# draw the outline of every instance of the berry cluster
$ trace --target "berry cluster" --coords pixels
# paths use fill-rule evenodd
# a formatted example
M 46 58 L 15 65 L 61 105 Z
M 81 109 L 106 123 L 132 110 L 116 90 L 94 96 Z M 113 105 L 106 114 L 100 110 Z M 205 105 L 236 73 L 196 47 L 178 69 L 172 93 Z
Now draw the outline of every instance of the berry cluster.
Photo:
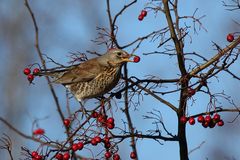
M 108 159 L 112 157 L 113 155 L 113 160 L 120 160 L 120 157 L 118 153 L 112 154 L 112 152 L 108 149 L 112 146 L 111 145 L 110 139 L 106 134 L 104 138 L 102 138 L 98 135 L 94 137 L 93 137 L 90 142 L 93 146 L 95 146 L 99 143 L 103 142 L 104 144 L 104 148 L 105 146 L 106 151 L 104 155 L 106 159 Z M 113 117 L 109 117 L 109 119 L 105 114 L 104 116 L 101 112 L 97 112 L 95 111 L 93 112 L 92 113 L 92 117 L 96 119 L 101 125 L 102 126 L 109 129 L 113 129 L 115 126 L 115 121 Z
M 31 73 L 31 69 L 29 68 L 25 68 L 23 71 L 24 74 L 27 75 L 27 78 L 30 83 L 32 83 L 32 82 L 34 79 L 34 75 L 38 74 L 40 71 L 40 69 L 38 68 L 34 68 L 32 74 Z
M 222 126 L 224 125 L 224 121 L 221 119 L 220 115 L 216 113 L 212 118 L 210 115 L 208 115 L 204 117 L 202 115 L 198 116 L 198 122 L 201 123 L 204 128 L 211 127 L 209 128 L 214 128 L 217 123 L 218 126 Z
M 232 42 L 234 39 L 234 38 L 233 34 L 229 33 L 227 36 L 227 40 L 228 42 Z
M 142 10 L 139 16 L 138 15 L 138 20 L 141 21 L 145 18 L 144 17 L 148 16 L 147 15 L 147 11 L 146 10 Z
M 109 118 L 105 115 L 100 114 L 102 113 L 98 113 L 94 111 L 92 114 L 92 117 L 97 119 L 98 123 L 99 121 L 101 125 L 107 127 L 109 129 L 113 129 L 115 126 L 114 118 L 113 117 L 109 117 Z
M 59 160 L 69 160 L 71 159 L 71 155 L 70 153 L 79 151 L 83 149 L 85 145 L 89 144 L 93 146 L 97 146 L 100 143 L 102 143 L 105 149 L 104 158 L 109 159 L 115 160 L 119 160 L 121 159 L 119 154 L 118 153 L 114 148 L 115 144 L 112 144 L 115 142 L 110 141 L 111 139 L 112 138 L 108 136 L 108 132 L 102 138 L 100 133 L 87 140 L 83 140 L 79 139 L 78 140 L 74 140 L 73 144 L 66 150 L 62 150 L 56 153 L 54 157 L 54 159 Z M 104 127 L 106 131 L 106 129 L 113 129 L 115 126 L 115 121 L 113 117 L 108 117 L 100 111 L 99 112 L 93 111 L 91 115 L 90 116 L 95 119 L 98 125 L 100 124 L 100 127 Z M 30 155 L 32 160 L 43 160 L 45 156 L 44 155 L 40 155 L 37 151 L 32 151 L 34 152 L 28 152 Z M 65 118 L 63 122 L 64 126 L 68 128 L 70 127 L 73 120 L 70 118 Z M 44 129 L 39 128 L 33 131 L 33 135 L 42 135 L 45 133 Z M 130 159 L 136 159 L 137 155 L 134 151 L 129 154 Z
M 103 142 L 104 144 L 105 149 L 107 150 L 104 155 L 107 159 L 112 157 L 112 152 L 108 149 L 111 147 L 110 138 L 107 136 L 106 136 L 103 138 L 101 138 L 100 136 L 96 136 L 92 138 L 90 142 L 93 146 L 99 145 L 97 144 Z M 120 157 L 118 153 L 115 153 L 113 156 L 113 160 L 120 160 Z
M 115 153 L 110 150 L 111 146 L 110 138 L 106 135 L 102 138 L 98 135 L 94 137 L 93 137 L 90 142 L 93 146 L 95 146 L 102 142 L 103 143 L 106 150 L 105 154 L 104 155 L 105 158 L 108 159 L 112 157 L 113 160 L 120 160 L 120 157 L 118 153 Z M 104 127 L 109 129 L 113 129 L 115 126 L 115 121 L 113 117 L 109 117 L 109 118 L 105 115 L 104 115 L 100 112 L 93 111 L 91 115 L 94 118 Z M 131 152 L 130 154 L 130 158 L 133 159 L 137 158 L 136 157 L 136 153 L 135 152 Z
M 109 151 L 105 152 L 105 155 L 104 155 L 106 159 L 108 159 L 112 157 L 112 153 Z M 120 157 L 118 153 L 115 153 L 113 156 L 113 160 L 120 160 Z
M 221 118 L 219 114 L 215 113 L 213 117 L 209 116 L 211 115 L 207 115 L 204 117 L 203 115 L 199 115 L 197 119 L 198 122 L 201 123 L 204 128 L 210 127 L 208 128 L 213 128 L 217 125 L 216 124 L 219 126 L 223 126 L 224 125 L 224 121 Z M 188 118 L 185 116 L 183 116 L 180 118 L 180 122 L 184 124 L 188 123 L 186 122 L 188 121 L 190 125 L 194 125 L 195 123 L 195 121 L 194 117 L 190 117 Z
M 77 142 L 76 144 L 76 142 L 71 146 L 71 150 L 74 152 L 79 151 L 77 150 L 82 150 L 84 147 L 84 143 L 81 141 Z M 55 155 L 55 159 L 60 160 L 69 160 L 70 159 L 70 155 L 69 152 L 65 152 L 63 155 L 63 153 L 59 153 Z
M 32 160 L 43 160 L 43 157 L 40 155 L 39 155 L 37 151 L 33 151 L 31 154 Z
M 70 154 L 67 152 L 63 154 L 61 153 L 59 153 L 54 157 L 58 160 L 69 160 L 70 158 Z
M 71 148 L 73 150 L 71 151 L 75 151 L 74 152 L 78 150 L 82 150 L 84 146 L 84 143 L 80 141 L 81 142 L 75 143 L 73 144 Z
M 95 146 L 103 140 L 98 136 L 95 136 L 95 137 L 91 139 L 91 143 L 94 147 Z

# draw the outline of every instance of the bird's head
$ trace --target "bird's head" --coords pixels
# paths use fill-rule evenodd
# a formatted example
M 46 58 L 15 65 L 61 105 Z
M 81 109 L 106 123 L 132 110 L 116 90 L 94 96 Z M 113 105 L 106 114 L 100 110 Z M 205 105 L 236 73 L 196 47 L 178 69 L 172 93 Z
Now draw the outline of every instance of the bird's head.
M 131 60 L 130 59 L 132 55 L 127 53 L 127 52 L 120 49 L 118 49 L 112 48 L 114 49 L 109 49 L 107 53 L 105 54 L 106 58 L 107 56 L 108 62 L 109 63 L 113 65 L 121 65 L 128 62 L 134 62 Z

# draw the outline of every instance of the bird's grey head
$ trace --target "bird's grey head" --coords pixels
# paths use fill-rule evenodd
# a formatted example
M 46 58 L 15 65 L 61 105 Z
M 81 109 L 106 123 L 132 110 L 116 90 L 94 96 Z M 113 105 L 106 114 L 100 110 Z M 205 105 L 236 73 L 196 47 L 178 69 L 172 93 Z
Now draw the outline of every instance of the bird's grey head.
M 125 63 L 129 62 L 133 62 L 133 61 L 129 59 L 132 55 L 127 53 L 127 52 L 120 49 L 112 48 L 114 49 L 110 49 L 101 57 L 106 60 L 105 61 L 105 62 L 111 65 L 116 66 L 120 66 Z

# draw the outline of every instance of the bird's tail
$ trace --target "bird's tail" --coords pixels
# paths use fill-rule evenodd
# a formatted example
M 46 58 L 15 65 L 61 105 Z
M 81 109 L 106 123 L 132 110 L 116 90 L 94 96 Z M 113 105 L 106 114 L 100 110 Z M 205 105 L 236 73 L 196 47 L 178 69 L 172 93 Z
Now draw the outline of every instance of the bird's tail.
M 51 79 L 49 83 L 55 83 L 56 80 L 60 77 L 60 73 L 56 71 L 50 70 L 52 71 L 48 70 L 39 70 L 41 71 L 37 73 L 33 73 L 34 76 L 39 76 L 39 77 L 43 76 L 47 76 L 51 77 Z
M 67 71 L 67 69 L 58 70 L 52 69 L 48 69 L 46 70 L 41 70 L 39 71 L 41 72 L 33 73 L 34 76 L 48 76 L 53 78 L 57 78 Z
M 47 76 L 54 77 L 54 73 L 56 72 L 50 71 L 40 70 L 40 72 L 34 73 L 32 74 L 35 76 Z

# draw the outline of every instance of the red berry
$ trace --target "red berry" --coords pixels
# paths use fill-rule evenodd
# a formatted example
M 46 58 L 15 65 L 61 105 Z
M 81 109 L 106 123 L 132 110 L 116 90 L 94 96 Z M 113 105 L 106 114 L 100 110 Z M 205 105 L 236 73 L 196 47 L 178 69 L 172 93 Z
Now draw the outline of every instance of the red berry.
M 110 149 L 111 145 L 109 141 L 108 143 L 104 143 L 104 147 L 108 149 L 109 147 Z
M 112 129 L 116 126 L 115 125 L 114 123 L 107 123 L 107 128 Z
M 113 160 L 120 160 L 120 158 L 119 154 L 115 153 L 113 156 Z
M 27 78 L 30 83 L 34 80 L 34 76 L 32 74 L 28 74 Z
M 214 128 L 216 124 L 214 120 L 212 119 L 210 123 L 209 122 L 209 127 L 212 128 Z
M 221 118 L 219 114 L 216 113 L 213 117 L 213 120 L 216 122 L 220 121 Z
M 67 151 L 65 154 L 64 152 L 63 159 L 64 160 L 69 160 L 70 156 L 70 155 Z
M 28 68 L 25 68 L 23 72 L 25 75 L 29 75 L 31 72 L 32 71 Z
M 188 120 L 189 119 L 185 116 L 183 116 L 180 118 L 180 122 L 183 124 L 187 124 L 186 123 Z
M 140 14 L 138 17 L 138 20 L 141 21 L 144 19 L 144 16 Z
M 98 117 L 98 113 L 94 111 L 93 110 L 92 115 L 93 118 L 97 118 Z
M 91 144 L 95 146 L 97 145 L 97 142 L 95 138 L 92 138 L 91 140 Z
M 203 123 L 204 121 L 204 117 L 201 115 L 198 116 L 198 121 L 199 123 Z
M 31 154 L 32 157 L 36 157 L 38 154 L 38 152 L 37 151 L 33 151 Z
M 211 121 L 211 116 L 209 115 L 208 114 L 205 118 L 205 122 L 206 122 L 210 123 Z
M 133 59 L 134 62 L 137 63 L 140 61 L 140 57 L 139 56 L 135 56 Z
M 113 124 L 114 122 L 114 118 L 111 117 L 107 119 L 107 123 L 109 123 Z
M 206 128 L 209 126 L 209 122 L 204 121 L 202 124 L 203 127 Z
M 64 122 L 63 122 L 66 127 L 69 127 L 71 122 L 70 119 L 64 119 Z
M 219 126 L 223 126 L 224 125 L 224 121 L 223 120 L 219 120 L 221 121 L 217 122 L 218 127 Z
M 40 155 L 36 155 L 35 158 L 37 160 L 42 160 L 43 157 Z
M 227 40 L 228 42 L 232 42 L 234 39 L 234 38 L 233 34 L 228 34 L 227 36 Z
M 78 145 L 77 144 L 73 144 L 71 148 L 72 148 L 73 151 L 77 151 L 78 149 Z
M 54 157 L 58 160 L 63 160 L 63 154 L 59 153 Z
M 110 138 L 106 136 L 105 136 L 103 140 L 105 144 L 106 143 L 110 143 Z
M 99 143 L 101 142 L 101 138 L 98 136 L 94 137 L 94 138 L 98 144 Z
M 104 123 L 105 121 L 104 116 L 103 115 L 99 115 L 97 119 L 100 123 Z
M 46 130 L 39 128 L 33 131 L 34 136 L 35 135 L 42 135 L 46 132 L 44 131 Z
M 190 97 L 194 95 L 196 93 L 195 89 L 190 88 L 189 87 L 187 91 L 188 93 L 189 98 Z
M 34 68 L 33 73 L 34 74 L 38 74 L 40 71 L 40 69 L 38 68 Z
M 105 154 L 105 158 L 110 158 L 112 156 L 111 152 L 107 151 Z
M 130 154 L 130 158 L 133 159 L 135 159 L 137 157 L 135 152 L 131 152 Z
M 189 119 L 189 123 L 190 125 L 194 125 L 195 124 L 195 120 L 194 117 L 190 117 Z
M 78 150 L 82 150 L 84 146 L 84 143 L 83 142 L 79 142 L 77 143 L 78 149 Z
M 147 16 L 147 11 L 146 10 L 142 10 L 140 15 L 144 16 L 143 17 Z

